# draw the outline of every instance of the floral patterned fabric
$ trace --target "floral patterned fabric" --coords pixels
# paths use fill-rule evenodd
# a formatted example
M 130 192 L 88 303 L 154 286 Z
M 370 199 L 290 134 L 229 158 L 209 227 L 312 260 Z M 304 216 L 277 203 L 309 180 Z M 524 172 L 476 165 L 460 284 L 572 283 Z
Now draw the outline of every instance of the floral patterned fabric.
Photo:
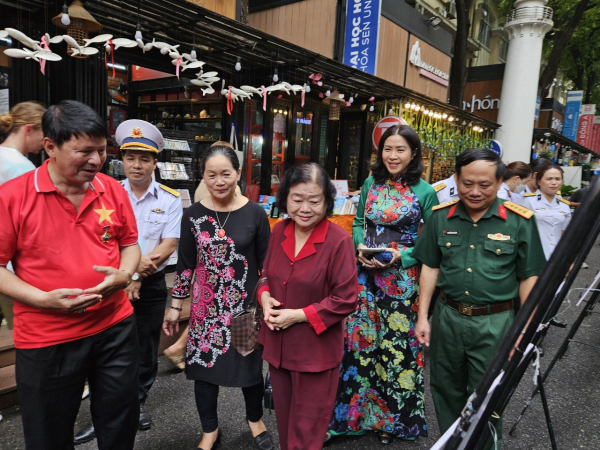
M 418 288 L 419 266 L 415 265 L 404 270 L 398 261 L 390 267 L 379 270 L 370 270 L 358 265 L 359 299 L 359 309 L 347 319 L 345 332 L 346 344 L 341 370 L 336 403 L 329 429 L 336 434 L 355 433 L 367 430 L 384 431 L 401 438 L 412 439 L 419 435 L 427 436 L 424 407 L 423 356 L 422 349 L 414 335 L 418 306 Z M 368 247 L 388 247 L 393 242 L 397 242 L 400 248 L 413 247 L 416 241 L 421 215 L 419 200 L 410 188 L 392 180 L 383 185 L 373 184 L 365 203 L 365 242 Z
M 258 280 L 258 270 L 262 265 L 267 251 L 270 232 L 267 218 L 261 207 L 251 202 L 241 208 L 232 212 L 225 229 L 226 234 L 223 238 L 218 236 L 219 225 L 215 217 L 215 212 L 198 203 L 186 210 L 182 219 L 182 231 L 178 254 L 178 262 L 172 294 L 173 298 L 186 298 L 191 295 L 191 305 L 186 356 L 186 373 L 189 379 L 197 379 L 224 386 L 254 386 L 262 381 L 262 352 L 255 352 L 245 357 L 241 356 L 231 344 L 231 316 L 242 311 L 249 301 L 249 297 Z

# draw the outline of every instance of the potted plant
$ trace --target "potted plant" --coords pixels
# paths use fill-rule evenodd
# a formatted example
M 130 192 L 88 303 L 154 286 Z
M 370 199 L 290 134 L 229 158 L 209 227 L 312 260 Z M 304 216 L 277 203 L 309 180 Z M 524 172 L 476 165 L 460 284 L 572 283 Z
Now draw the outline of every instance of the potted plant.
M 554 157 L 553 152 L 545 150 L 538 153 L 537 156 L 538 159 L 545 159 L 551 162 Z

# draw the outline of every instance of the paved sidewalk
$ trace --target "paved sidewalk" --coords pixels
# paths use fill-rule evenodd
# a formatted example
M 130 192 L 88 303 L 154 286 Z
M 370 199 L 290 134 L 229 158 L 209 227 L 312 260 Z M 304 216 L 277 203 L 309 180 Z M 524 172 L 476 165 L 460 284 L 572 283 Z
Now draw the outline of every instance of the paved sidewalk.
M 587 449 L 594 450 L 600 449 L 600 432 L 598 416 L 600 392 L 597 385 L 600 374 L 600 352 L 592 347 L 572 344 L 565 358 L 558 362 L 549 379 L 546 388 L 559 450 Z M 201 430 L 195 405 L 192 382 L 187 380 L 183 374 L 174 372 L 165 358 L 161 356 L 158 379 L 150 394 L 146 408 L 153 416 L 153 427 L 148 431 L 138 433 L 135 448 L 141 450 L 195 449 L 200 440 Z M 540 401 L 536 398 L 513 437 L 508 436 L 508 431 L 533 389 L 531 368 L 523 379 L 504 415 L 504 450 L 545 450 L 551 448 Z M 220 426 L 224 434 L 221 449 L 243 450 L 255 448 L 245 420 L 243 397 L 240 389 L 223 388 L 219 395 Z M 24 449 L 20 414 L 17 406 L 2 411 L 4 418 L 0 423 L 0 450 Z M 390 448 L 419 450 L 430 448 L 439 436 L 429 389 L 428 366 L 426 361 L 426 407 L 430 436 L 413 442 L 395 441 Z M 370 433 L 360 438 L 339 439 L 329 448 L 354 450 L 375 449 L 381 448 L 376 436 Z M 600 317 L 592 314 L 584 323 L 575 339 L 600 346 Z M 590 268 L 581 271 L 574 287 L 583 287 L 591 282 L 600 266 L 600 245 L 595 245 L 587 260 Z M 568 330 L 553 328 L 545 341 L 546 356 L 542 360 L 542 370 L 546 367 Z M 571 325 L 581 309 L 575 306 L 577 292 L 571 294 L 571 306 L 562 317 Z M 77 427 L 89 421 L 89 402 L 84 400 L 81 406 Z M 275 413 L 265 412 L 265 422 L 277 441 Z M 97 449 L 96 441 L 76 447 L 78 450 Z

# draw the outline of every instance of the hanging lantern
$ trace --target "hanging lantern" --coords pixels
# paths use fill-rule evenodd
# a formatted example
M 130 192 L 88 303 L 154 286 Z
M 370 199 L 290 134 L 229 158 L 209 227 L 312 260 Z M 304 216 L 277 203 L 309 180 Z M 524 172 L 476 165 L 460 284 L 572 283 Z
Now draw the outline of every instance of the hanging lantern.
M 83 6 L 80 0 L 74 0 L 68 8 L 68 15 L 70 18 L 70 24 L 66 27 L 61 20 L 63 13 L 62 13 L 52 18 L 52 23 L 60 28 L 67 29 L 67 34 L 76 40 L 79 45 L 83 47 L 85 43 L 84 39 L 88 39 L 89 33 L 96 33 L 102 30 L 103 26 L 98 22 L 94 18 Z M 88 55 L 77 55 L 76 58 L 88 58 Z M 73 51 L 69 45 L 66 53 L 71 54 Z
M 341 106 L 345 104 L 345 102 L 340 96 L 338 91 L 334 91 L 331 95 L 323 100 L 323 104 L 329 105 L 329 120 L 340 120 Z

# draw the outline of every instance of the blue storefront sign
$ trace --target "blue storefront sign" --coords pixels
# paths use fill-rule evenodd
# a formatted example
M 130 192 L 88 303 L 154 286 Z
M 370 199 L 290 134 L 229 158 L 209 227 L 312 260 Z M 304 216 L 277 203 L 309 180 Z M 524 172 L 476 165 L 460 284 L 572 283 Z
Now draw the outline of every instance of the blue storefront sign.
M 583 95 L 583 91 L 569 91 L 567 94 L 567 100 L 565 108 L 565 112 L 562 135 L 576 142 L 578 128 L 580 111 Z
M 379 26 L 381 7 L 381 0 L 347 0 L 346 15 L 346 26 L 344 50 L 344 64 L 345 64 L 371 74 L 375 76 L 378 42 Z

